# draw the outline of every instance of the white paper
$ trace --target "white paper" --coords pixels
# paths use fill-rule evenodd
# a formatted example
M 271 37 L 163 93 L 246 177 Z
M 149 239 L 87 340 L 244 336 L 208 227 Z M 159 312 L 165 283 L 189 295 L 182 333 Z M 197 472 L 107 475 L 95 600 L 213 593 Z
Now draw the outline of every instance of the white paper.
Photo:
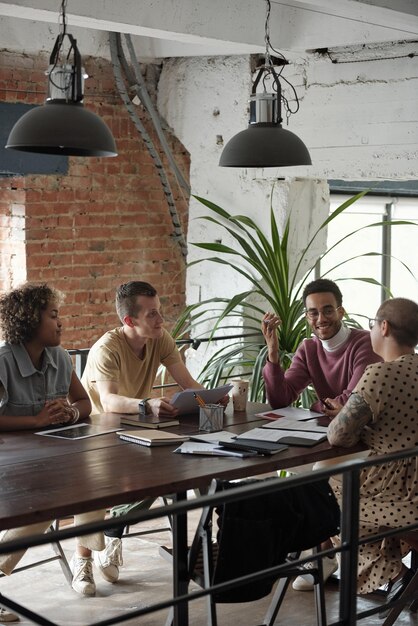
M 113 432 L 120 430 L 120 427 L 116 428 L 103 428 L 102 426 L 83 423 L 78 423 L 74 425 L 61 427 L 54 429 L 37 432 L 34 434 L 72 440 L 81 439 Z
M 291 419 L 285 418 L 280 418 L 280 419 L 264 424 L 263 424 L 262 428 L 269 429 L 279 429 L 297 431 L 313 432 L 322 433 L 326 433 L 328 428 L 327 426 L 320 426 L 310 422 L 305 421 L 303 422 Z
M 262 441 L 279 442 L 281 439 L 291 437 L 292 433 L 288 430 L 271 429 L 267 429 L 263 427 L 255 428 L 248 431 L 237 436 L 236 440 L 243 439 L 249 439 Z M 294 436 L 303 439 L 319 441 L 324 438 L 324 433 L 298 431 L 292 435 Z
M 199 433 L 190 436 L 190 438 L 195 441 L 204 442 L 217 443 L 233 441 L 235 440 L 236 435 L 233 433 L 225 431 L 219 431 L 215 432 L 201 434 Z
M 237 457 L 241 458 L 244 456 L 248 456 L 248 453 L 241 451 L 235 451 L 231 450 L 221 449 L 215 444 L 189 441 L 184 443 L 173 452 L 178 453 L 187 454 L 220 456 Z
M 318 417 L 324 416 L 324 413 L 320 413 L 306 409 L 292 406 L 288 406 L 280 409 L 272 410 L 256 414 L 256 416 L 263 417 L 265 416 L 270 417 L 276 416 L 278 418 L 283 417 L 290 418 L 294 420 L 302 421 L 307 420 Z
M 212 389 L 187 389 L 173 395 L 171 399 L 171 404 L 178 409 L 180 414 L 191 413 L 199 412 L 199 406 L 195 397 L 194 396 L 195 393 L 201 397 L 205 403 L 218 403 L 222 398 L 228 394 L 233 385 L 230 384 Z

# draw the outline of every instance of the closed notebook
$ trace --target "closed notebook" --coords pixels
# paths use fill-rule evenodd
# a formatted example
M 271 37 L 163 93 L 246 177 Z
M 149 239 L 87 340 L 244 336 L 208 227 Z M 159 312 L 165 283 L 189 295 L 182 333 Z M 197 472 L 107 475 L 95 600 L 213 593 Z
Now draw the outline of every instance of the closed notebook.
M 120 439 L 141 445 L 150 447 L 154 446 L 169 445 L 171 444 L 176 445 L 189 439 L 189 437 L 159 430 L 128 430 L 124 431 L 117 431 Z
M 121 415 L 121 424 L 135 426 L 142 428 L 146 428 L 155 429 L 179 425 L 179 421 L 177 419 L 173 418 L 158 417 L 153 415 L 147 415 L 143 416 L 138 414 L 139 415 Z

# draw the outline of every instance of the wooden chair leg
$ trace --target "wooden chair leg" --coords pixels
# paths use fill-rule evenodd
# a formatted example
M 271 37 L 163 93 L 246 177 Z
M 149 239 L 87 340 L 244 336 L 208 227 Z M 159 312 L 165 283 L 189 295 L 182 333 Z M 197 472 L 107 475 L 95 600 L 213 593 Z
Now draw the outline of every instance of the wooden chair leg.
M 285 577 L 278 580 L 272 599 L 262 622 L 262 626 L 273 626 L 285 597 L 286 592 L 291 581 L 291 577 Z M 317 626 L 327 626 L 326 613 L 325 594 L 323 578 L 322 559 L 318 559 L 318 581 L 314 586 L 314 592 Z M 294 553 L 289 556 L 290 560 L 297 560 L 301 553 Z
M 205 587 L 210 587 L 213 574 L 213 558 L 211 542 L 211 532 L 204 532 L 202 539 L 203 569 Z M 211 593 L 206 597 L 207 601 L 207 622 L 208 626 L 217 626 L 217 619 L 216 604 Z
M 130 532 L 130 527 L 128 524 L 125 528 L 124 532 L 123 537 L 136 537 L 144 535 L 153 534 L 160 532 L 172 532 L 172 521 L 169 515 L 168 517 L 168 526 L 160 527 L 155 529 L 149 530 L 142 530 L 134 532 Z M 165 507 L 169 504 L 169 498 L 172 496 L 163 496 L 159 498 L 149 499 L 150 503 L 148 509 L 150 509 L 155 502 L 160 499 Z
M 73 577 L 68 561 L 62 548 L 60 542 L 52 542 L 51 546 L 57 557 L 59 561 L 59 564 L 66 579 L 69 585 L 71 586 Z M 51 526 L 51 530 L 59 530 L 59 522 L 58 520 Z
M 382 626 L 392 626 L 404 608 L 411 603 L 411 609 L 413 610 L 417 602 L 418 588 L 418 569 L 414 575 L 412 579 L 405 589 L 402 595 L 399 599 L 399 604 L 393 607 L 390 611 L 388 615 L 382 624 Z M 404 598 L 404 602 L 402 601 Z
M 42 558 L 37 561 L 32 562 L 25 565 L 21 565 L 12 570 L 16 573 L 28 570 L 38 566 L 50 563 L 58 560 L 63 573 L 70 586 L 71 586 L 73 577 L 70 566 L 59 541 L 51 541 L 51 546 L 55 556 Z M 47 532 L 59 530 L 59 521 L 57 520 L 52 523 Z M 6 575 L 0 573 L 0 578 Z
M 274 594 L 263 620 L 262 625 L 265 626 L 272 626 L 275 622 L 277 615 L 282 604 L 287 590 L 290 583 L 290 578 L 281 578 L 278 582 L 275 589 Z

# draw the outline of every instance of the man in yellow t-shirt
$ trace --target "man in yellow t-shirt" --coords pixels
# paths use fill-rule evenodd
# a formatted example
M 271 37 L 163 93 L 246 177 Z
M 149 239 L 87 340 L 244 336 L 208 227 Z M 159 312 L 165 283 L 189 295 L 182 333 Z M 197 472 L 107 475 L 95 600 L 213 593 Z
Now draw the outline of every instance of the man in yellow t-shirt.
M 138 414 L 138 412 L 151 413 L 157 416 L 175 417 L 178 412 L 171 404 L 168 397 L 150 398 L 157 371 L 161 364 L 165 366 L 171 376 L 182 389 L 189 388 L 203 388 L 191 375 L 182 361 L 174 340 L 163 327 L 164 322 L 161 312 L 161 304 L 155 288 L 146 282 L 131 281 L 118 287 L 116 294 L 116 309 L 122 326 L 106 333 L 94 344 L 89 353 L 86 366 L 82 378 L 82 382 L 90 397 L 94 413 L 110 412 Z M 122 563 L 122 548 L 121 539 L 124 527 L 120 526 L 105 532 L 106 548 L 101 552 L 95 552 L 95 562 L 105 579 L 114 583 L 119 577 L 119 567 Z M 115 518 L 130 512 L 149 508 L 155 498 L 147 498 L 146 500 L 113 508 L 111 513 Z

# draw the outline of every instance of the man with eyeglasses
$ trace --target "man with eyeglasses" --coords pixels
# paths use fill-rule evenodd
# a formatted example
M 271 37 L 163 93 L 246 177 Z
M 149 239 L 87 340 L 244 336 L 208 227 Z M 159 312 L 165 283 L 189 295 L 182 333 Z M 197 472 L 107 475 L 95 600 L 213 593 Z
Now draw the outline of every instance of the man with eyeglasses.
M 281 319 L 271 313 L 265 313 L 262 322 L 262 330 L 268 349 L 268 359 L 263 371 L 268 402 L 275 409 L 287 406 L 295 401 L 308 385 L 312 385 L 317 395 L 317 400 L 311 405 L 311 409 L 325 414 L 333 419 L 347 401 L 368 364 L 383 360 L 372 350 L 369 331 L 360 329 L 349 328 L 342 322 L 345 312 L 342 306 L 342 294 L 336 283 L 327 279 L 319 279 L 307 284 L 303 292 L 303 299 L 307 321 L 312 330 L 313 337 L 302 342 L 293 357 L 291 367 L 284 372 L 279 363 L 279 347 L 277 329 L 281 323 Z M 300 591 L 311 591 L 314 587 L 312 575 L 307 573 L 296 578 L 292 585 L 293 589 Z M 325 582 L 338 568 L 336 557 L 324 557 L 323 562 L 323 576 Z M 323 549 L 332 548 L 330 541 L 323 543 Z M 308 572 L 312 564 L 308 562 L 305 566 Z M 319 469 L 318 463 L 313 469 Z
M 310 409 L 324 413 L 330 417 L 334 417 L 347 400 L 367 365 L 382 360 L 372 350 L 369 330 L 349 328 L 342 322 L 345 312 L 342 306 L 342 294 L 336 283 L 327 279 L 319 279 L 307 284 L 303 292 L 303 299 L 307 321 L 312 330 L 313 337 L 303 341 L 295 353 L 290 368 L 284 372 L 279 363 L 279 347 L 277 329 L 282 321 L 273 313 L 266 313 L 263 318 L 262 329 L 268 349 L 268 359 L 263 371 L 268 401 L 274 409 L 291 405 L 308 386 L 312 385 L 317 395 L 317 399 L 312 405 Z

